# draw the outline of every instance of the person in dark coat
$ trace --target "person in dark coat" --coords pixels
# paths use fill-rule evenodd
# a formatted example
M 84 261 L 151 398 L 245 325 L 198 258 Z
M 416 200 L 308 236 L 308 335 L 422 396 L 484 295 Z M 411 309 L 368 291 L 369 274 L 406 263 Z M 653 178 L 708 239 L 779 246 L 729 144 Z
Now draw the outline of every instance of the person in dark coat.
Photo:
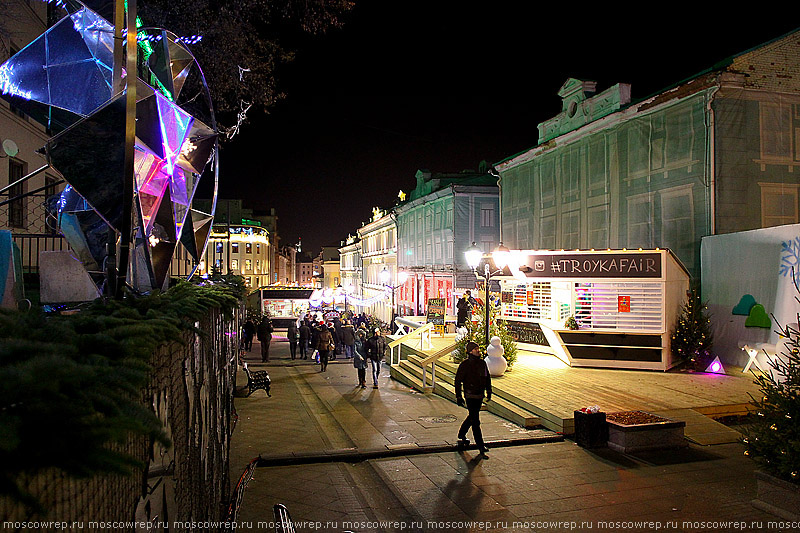
M 343 345 L 345 357 L 347 359 L 354 356 L 353 351 L 354 344 L 356 340 L 356 334 L 355 329 L 349 321 L 345 321 L 343 325 L 342 324 L 340 339 Z
M 457 303 L 457 327 L 465 326 L 466 322 L 471 319 L 472 311 L 476 303 L 475 299 L 471 295 L 471 291 L 467 290 L 463 296 Z
M 261 350 L 262 362 L 269 362 L 269 352 L 273 329 L 272 322 L 268 316 L 264 316 L 257 328 L 257 337 L 261 344 Z
M 303 321 L 298 329 L 299 338 L 300 354 L 301 359 L 308 359 L 307 351 L 308 352 L 311 331 L 306 321 Z
M 367 353 L 372 367 L 373 385 L 373 389 L 378 389 L 378 380 L 380 373 L 381 362 L 383 359 L 387 346 L 386 340 L 381 334 L 380 328 L 375 328 L 374 334 L 367 342 Z
M 292 321 L 289 325 L 287 329 L 287 335 L 289 343 L 290 349 L 291 359 L 294 360 L 296 359 L 297 346 L 298 342 L 298 330 L 296 322 Z
M 366 336 L 366 331 L 362 329 L 359 329 L 355 336 L 353 347 L 353 366 L 357 369 L 358 377 L 358 384 L 362 389 L 366 388 L 365 378 L 366 378 L 367 355 Z
M 330 351 L 329 357 L 331 361 L 336 359 L 337 348 L 340 346 L 340 342 L 338 333 L 334 323 L 331 322 L 327 324 L 327 328 L 332 338 L 334 346 L 334 349 Z
M 244 348 L 248 351 L 252 350 L 252 345 L 253 341 L 256 331 L 256 327 L 252 319 L 248 317 L 243 327 L 244 337 Z
M 472 428 L 473 435 L 480 451 L 481 456 L 486 457 L 487 448 L 484 443 L 480 426 L 480 420 L 479 416 L 485 393 L 487 401 L 491 400 L 492 393 L 491 376 L 485 361 L 481 358 L 479 345 L 470 340 L 465 347 L 470 357 L 460 363 L 456 373 L 455 382 L 456 403 L 460 406 L 466 406 L 469 414 L 462 424 L 458 433 L 458 438 L 461 445 L 466 446 L 469 442 L 466 437 L 467 431 Z M 462 397 L 462 385 L 464 393 Z
M 321 367 L 320 371 L 325 372 L 327 368 L 329 354 L 332 350 L 334 345 L 331 331 L 323 324 L 317 337 L 315 349 L 319 351 L 320 363 Z

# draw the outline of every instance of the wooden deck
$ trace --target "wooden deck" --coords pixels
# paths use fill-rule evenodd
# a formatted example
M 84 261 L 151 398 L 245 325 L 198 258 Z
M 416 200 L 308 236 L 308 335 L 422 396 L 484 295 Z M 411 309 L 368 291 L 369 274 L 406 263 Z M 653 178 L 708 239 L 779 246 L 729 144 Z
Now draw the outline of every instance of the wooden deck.
M 751 394 L 757 397 L 759 393 L 751 375 L 742 373 L 741 368 L 731 368 L 726 375 L 696 373 L 603 369 L 567 366 L 554 356 L 520 351 L 512 371 L 492 381 L 495 394 L 537 415 L 545 427 L 568 434 L 574 433 L 573 411 L 583 407 L 597 405 L 605 412 L 640 410 L 656 413 L 670 412 L 672 418 L 685 418 L 687 422 L 687 436 L 698 420 L 696 413 L 716 417 L 747 413 Z M 407 346 L 417 353 L 432 353 L 453 342 L 453 335 L 433 335 L 433 349 L 420 350 L 418 345 Z M 453 371 L 455 367 L 447 356 L 441 360 L 441 369 Z M 686 416 L 680 417 L 683 409 Z

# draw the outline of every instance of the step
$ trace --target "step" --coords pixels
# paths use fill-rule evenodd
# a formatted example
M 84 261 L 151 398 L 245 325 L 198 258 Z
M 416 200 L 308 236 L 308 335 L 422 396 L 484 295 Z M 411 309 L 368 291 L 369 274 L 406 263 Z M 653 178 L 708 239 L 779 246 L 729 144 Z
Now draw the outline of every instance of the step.
M 564 418 L 544 410 L 504 390 L 495 381 L 493 389 L 493 398 L 505 400 L 530 415 L 539 419 L 541 425 L 548 429 L 566 434 L 574 434 L 574 421 L 572 417 Z M 450 361 L 446 356 L 437 360 L 436 378 L 437 384 L 444 381 L 454 387 L 455 379 L 455 373 L 459 364 Z M 414 354 L 409 354 L 408 358 L 401 362 L 408 371 L 418 376 L 418 379 L 421 383 L 421 368 L 419 362 L 424 358 Z
M 437 371 L 437 378 L 435 386 L 432 390 L 429 386 L 422 390 L 421 367 L 401 363 L 390 368 L 392 378 L 422 392 L 432 392 L 453 402 L 456 401 L 455 388 L 453 384 L 440 379 L 440 375 Z M 498 396 L 493 396 L 492 401 L 485 403 L 485 409 L 490 412 L 526 428 L 541 426 L 540 419 L 528 411 Z

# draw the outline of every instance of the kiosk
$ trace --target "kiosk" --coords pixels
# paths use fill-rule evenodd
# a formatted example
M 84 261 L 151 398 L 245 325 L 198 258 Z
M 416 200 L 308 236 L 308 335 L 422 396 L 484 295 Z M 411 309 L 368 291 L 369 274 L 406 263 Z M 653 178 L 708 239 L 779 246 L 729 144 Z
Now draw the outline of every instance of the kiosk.
M 673 360 L 670 347 L 671 336 L 689 289 L 689 274 L 683 265 L 668 249 L 649 250 L 563 251 L 514 251 L 514 266 L 509 265 L 504 274 L 513 269 L 514 275 L 499 275 L 500 287 L 501 315 L 522 349 L 552 354 L 571 366 L 661 370 L 665 371 L 679 362 Z

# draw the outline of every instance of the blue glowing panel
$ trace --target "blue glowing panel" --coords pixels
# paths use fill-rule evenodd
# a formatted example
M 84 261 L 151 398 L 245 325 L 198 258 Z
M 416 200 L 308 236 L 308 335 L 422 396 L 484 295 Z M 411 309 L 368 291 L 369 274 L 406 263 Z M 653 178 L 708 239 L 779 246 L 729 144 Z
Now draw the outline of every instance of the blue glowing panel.
M 113 57 L 113 29 L 105 20 L 85 8 L 63 19 L 0 66 L 0 92 L 64 109 L 87 117 L 111 98 L 111 85 Z

